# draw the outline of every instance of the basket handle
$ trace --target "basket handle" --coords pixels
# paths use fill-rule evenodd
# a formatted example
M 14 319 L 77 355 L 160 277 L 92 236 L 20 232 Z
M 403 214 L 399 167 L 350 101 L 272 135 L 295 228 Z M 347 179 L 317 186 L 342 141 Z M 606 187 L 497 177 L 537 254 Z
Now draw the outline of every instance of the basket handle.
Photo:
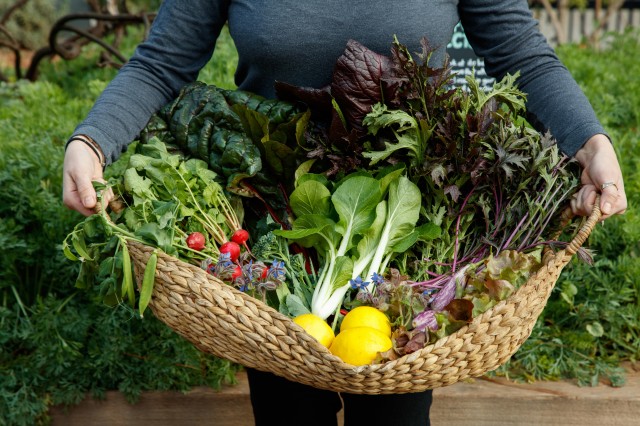
M 600 199 L 600 195 L 598 194 L 595 201 L 592 212 L 575 236 L 566 247 L 565 251 L 568 255 L 573 256 L 577 252 L 587 239 L 600 219 L 602 215 L 599 205 Z M 563 220 L 572 218 L 573 214 L 570 208 L 567 208 L 563 213 L 562 218 Z

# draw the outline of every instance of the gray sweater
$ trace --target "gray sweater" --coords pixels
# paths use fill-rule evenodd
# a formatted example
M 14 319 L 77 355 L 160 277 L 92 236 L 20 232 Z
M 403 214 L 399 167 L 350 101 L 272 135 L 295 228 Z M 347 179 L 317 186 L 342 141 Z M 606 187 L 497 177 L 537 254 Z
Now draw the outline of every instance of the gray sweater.
M 433 59 L 433 65 L 441 64 L 456 22 L 461 22 L 476 53 L 484 59 L 487 73 L 499 79 L 507 73 L 520 72 L 519 86 L 528 96 L 527 109 L 539 130 L 550 130 L 564 153 L 572 156 L 593 134 L 605 133 L 588 101 L 567 70 L 560 62 L 539 31 L 525 0 L 318 0 L 164 0 L 147 40 L 139 46 L 130 60 L 103 92 L 86 118 L 76 129 L 74 134 L 87 134 L 100 145 L 109 163 L 115 161 L 146 124 L 151 115 L 174 97 L 184 85 L 197 79 L 199 71 L 211 58 L 217 37 L 226 21 L 238 51 L 239 61 L 235 76 L 237 87 L 268 97 L 274 97 L 274 81 L 319 88 L 329 83 L 335 61 L 342 54 L 348 39 L 355 39 L 367 47 L 382 54 L 389 54 L 394 34 L 413 51 L 419 51 L 419 40 L 425 35 L 432 45 L 440 47 Z

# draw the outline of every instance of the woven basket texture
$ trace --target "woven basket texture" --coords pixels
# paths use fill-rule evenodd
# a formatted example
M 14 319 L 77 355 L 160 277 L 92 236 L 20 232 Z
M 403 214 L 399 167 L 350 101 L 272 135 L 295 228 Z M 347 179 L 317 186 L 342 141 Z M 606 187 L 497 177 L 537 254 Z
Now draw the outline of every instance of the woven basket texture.
M 363 394 L 394 394 L 416 392 L 450 385 L 462 380 L 483 375 L 508 361 L 529 336 L 562 270 L 585 241 L 600 217 L 600 212 L 597 206 L 570 243 L 562 250 L 544 255 L 543 265 L 529 280 L 508 298 L 474 319 L 465 327 L 416 352 L 386 363 L 355 367 L 341 361 L 290 319 L 260 301 L 241 292 L 217 279 L 200 268 L 159 252 L 154 288 L 150 305 L 155 316 L 202 351 L 258 370 L 271 372 L 289 380 L 332 391 Z M 141 283 L 145 265 L 154 248 L 131 241 L 129 248 L 133 260 L 137 282 Z

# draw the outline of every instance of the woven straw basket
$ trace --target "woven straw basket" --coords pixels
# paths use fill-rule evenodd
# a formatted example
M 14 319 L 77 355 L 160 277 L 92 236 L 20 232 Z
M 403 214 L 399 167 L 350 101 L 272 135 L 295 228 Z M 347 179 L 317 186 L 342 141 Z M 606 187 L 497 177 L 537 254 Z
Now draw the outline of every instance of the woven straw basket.
M 542 267 L 510 297 L 474 319 L 470 324 L 418 351 L 386 363 L 355 367 L 344 363 L 306 333 L 290 319 L 263 303 L 223 283 L 203 270 L 162 253 L 158 255 L 156 278 L 150 306 L 156 317 L 203 351 L 258 370 L 268 371 L 287 379 L 319 388 L 342 392 L 362 394 L 392 394 L 416 392 L 449 385 L 468 378 L 477 377 L 500 366 L 511 357 L 529 336 L 563 268 L 586 240 L 600 217 L 600 212 L 597 206 L 566 248 L 555 253 L 548 251 L 544 257 Z M 141 284 L 144 267 L 154 248 L 131 242 L 129 248 L 134 264 L 137 280 Z

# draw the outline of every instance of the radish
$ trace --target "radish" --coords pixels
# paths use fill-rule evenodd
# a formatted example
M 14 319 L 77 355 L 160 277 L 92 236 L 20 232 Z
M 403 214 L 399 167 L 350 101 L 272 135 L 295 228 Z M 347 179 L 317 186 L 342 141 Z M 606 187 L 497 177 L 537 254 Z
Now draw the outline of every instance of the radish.
M 194 250 L 200 251 L 204 249 L 205 245 L 205 238 L 203 234 L 199 232 L 193 232 L 187 237 L 186 242 L 188 247 Z
M 232 281 L 234 281 L 238 278 L 242 276 L 242 269 L 240 266 L 236 266 L 232 275 Z
M 243 229 L 238 229 L 240 230 L 235 231 L 231 238 L 232 241 L 240 245 L 245 244 L 247 240 L 248 242 L 249 236 L 249 232 Z
M 235 262 L 238 258 L 240 254 L 240 247 L 236 242 L 230 241 L 221 245 L 219 249 L 220 253 L 228 253 L 232 262 Z
M 231 240 L 239 245 L 242 245 L 251 256 L 251 251 L 248 246 L 247 242 L 249 238 L 249 232 L 243 229 L 237 229 L 239 230 L 235 231 L 231 238 Z
M 269 268 L 265 266 L 262 271 L 261 274 L 260 278 L 261 280 L 265 280 L 267 278 L 269 270 Z

